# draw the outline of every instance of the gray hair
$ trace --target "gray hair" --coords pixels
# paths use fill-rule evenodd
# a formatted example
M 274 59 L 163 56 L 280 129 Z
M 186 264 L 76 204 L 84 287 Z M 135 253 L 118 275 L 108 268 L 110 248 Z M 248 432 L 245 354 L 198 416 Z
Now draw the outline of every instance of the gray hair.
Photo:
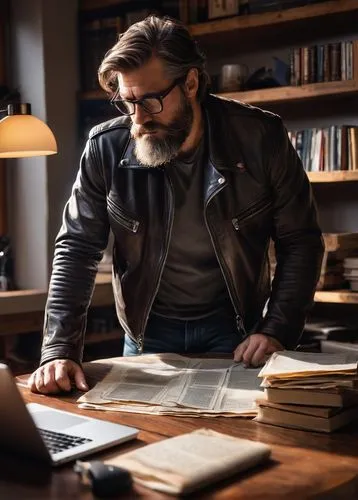
M 117 79 L 118 73 L 138 69 L 147 62 L 152 56 L 156 56 L 164 62 L 167 75 L 174 80 L 185 76 L 191 68 L 197 68 L 199 77 L 199 84 L 197 97 L 200 102 L 205 97 L 210 79 L 205 67 L 206 58 L 199 48 L 196 42 L 191 36 L 187 28 L 179 21 L 166 17 L 151 16 L 130 26 L 127 31 L 120 35 L 118 41 L 106 54 L 99 68 L 98 77 L 101 87 L 108 93 L 111 99 L 118 91 L 118 83 Z

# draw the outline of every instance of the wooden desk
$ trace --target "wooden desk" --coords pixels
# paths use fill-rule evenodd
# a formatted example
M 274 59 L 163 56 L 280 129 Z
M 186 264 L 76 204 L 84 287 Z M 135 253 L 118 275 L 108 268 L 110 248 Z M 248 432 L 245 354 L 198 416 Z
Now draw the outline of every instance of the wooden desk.
M 86 411 L 78 409 L 74 401 L 76 396 L 58 398 L 31 394 L 23 388 L 23 394 L 26 401 L 47 404 L 53 407 L 90 415 L 100 419 L 136 426 L 140 431 L 138 439 L 118 447 L 118 452 L 125 452 L 141 445 L 194 430 L 199 427 L 206 427 L 236 436 L 264 442 L 272 446 L 272 460 L 266 465 L 222 482 L 189 498 L 223 499 L 262 499 L 269 500 L 278 499 L 301 500 L 309 498 L 348 500 L 358 498 L 358 433 L 354 426 L 348 427 L 335 434 L 329 436 L 321 434 L 279 428 L 257 423 L 251 420 L 236 418 L 186 418 L 132 414 L 123 414 L 114 412 Z M 67 465 L 48 473 L 37 464 L 28 464 L 3 456 L 0 462 L 0 498 L 5 500 L 34 499 L 79 499 L 88 500 L 93 498 L 91 493 L 82 487 L 77 476 L 72 470 L 72 465 Z M 163 499 L 174 498 L 135 485 L 135 492 L 123 498 Z M 93 369 L 93 363 L 90 368 L 94 374 L 101 367 Z M 101 459 L 105 452 L 94 456 Z

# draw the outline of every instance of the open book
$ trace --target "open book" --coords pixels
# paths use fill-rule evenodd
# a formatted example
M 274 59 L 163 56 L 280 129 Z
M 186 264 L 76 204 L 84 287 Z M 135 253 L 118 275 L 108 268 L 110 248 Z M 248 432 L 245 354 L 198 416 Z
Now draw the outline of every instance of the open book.
M 186 494 L 255 466 L 269 458 L 271 451 L 269 446 L 262 443 L 234 437 L 203 428 L 195 431 L 148 445 L 130 452 L 107 459 L 104 463 L 124 468 L 130 471 L 134 481 L 149 488 L 172 494 Z

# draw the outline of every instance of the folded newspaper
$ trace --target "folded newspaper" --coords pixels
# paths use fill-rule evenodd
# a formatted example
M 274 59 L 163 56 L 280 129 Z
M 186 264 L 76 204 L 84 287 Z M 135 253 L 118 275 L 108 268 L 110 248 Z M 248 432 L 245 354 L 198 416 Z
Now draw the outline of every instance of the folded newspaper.
M 190 358 L 174 354 L 150 354 L 140 356 L 113 358 L 109 360 L 100 360 L 101 365 L 106 362 L 111 365 L 109 373 L 90 390 L 79 398 L 78 402 L 82 408 L 89 408 L 114 411 L 183 416 L 255 416 L 257 412 L 256 399 L 262 398 L 263 394 L 258 376 L 259 369 L 246 368 L 240 363 L 235 363 L 232 359 L 200 358 Z
M 103 460 L 106 464 L 121 467 L 130 471 L 135 482 L 144 486 L 170 494 L 186 494 L 255 466 L 269 458 L 271 451 L 269 446 L 262 443 L 234 437 L 207 429 L 202 428 L 193 432 L 160 441 L 120 455 Z

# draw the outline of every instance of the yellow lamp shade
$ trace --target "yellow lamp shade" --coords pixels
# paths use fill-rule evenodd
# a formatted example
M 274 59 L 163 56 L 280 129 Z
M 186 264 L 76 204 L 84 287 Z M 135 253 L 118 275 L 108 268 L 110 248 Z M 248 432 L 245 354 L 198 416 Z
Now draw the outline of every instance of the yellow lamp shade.
M 49 127 L 42 121 L 36 117 L 30 114 L 16 114 L 7 116 L 0 121 L 0 158 L 15 158 L 57 154 L 57 146 L 55 138 Z

